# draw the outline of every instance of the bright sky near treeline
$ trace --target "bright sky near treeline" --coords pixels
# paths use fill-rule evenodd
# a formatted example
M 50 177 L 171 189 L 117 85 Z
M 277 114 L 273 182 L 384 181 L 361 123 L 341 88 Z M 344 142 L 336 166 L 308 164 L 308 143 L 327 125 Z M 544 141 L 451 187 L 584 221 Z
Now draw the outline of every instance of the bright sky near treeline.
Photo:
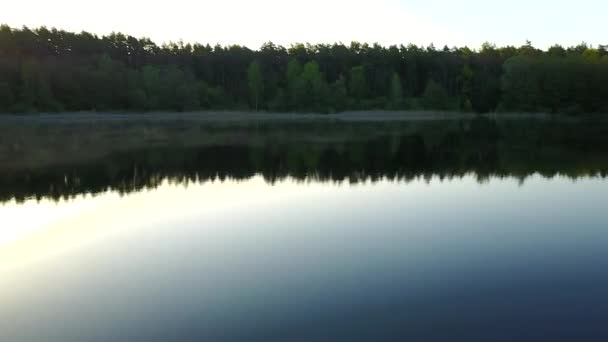
M 377 0 L 371 1 L 349 0 L 312 0 L 302 1 L 268 0 L 240 0 L 198 1 L 182 0 L 162 1 L 116 0 L 94 1 L 70 0 L 21 0 L 4 3 L 0 15 L 0 22 L 15 27 L 27 26 L 36 27 L 43 25 L 78 32 L 84 30 L 102 35 L 118 31 L 138 37 L 149 37 L 157 43 L 181 40 L 187 42 L 239 44 L 255 48 L 268 41 L 287 46 L 296 42 L 325 43 L 358 41 L 385 45 L 414 43 L 421 45 L 478 47 L 486 41 L 502 46 L 507 45 L 521 46 L 529 39 L 535 47 L 544 48 L 556 43 L 567 46 L 576 45 L 584 41 L 595 46 L 608 43 L 607 28 L 608 0 L 512 0 L 508 1 L 488 0 Z

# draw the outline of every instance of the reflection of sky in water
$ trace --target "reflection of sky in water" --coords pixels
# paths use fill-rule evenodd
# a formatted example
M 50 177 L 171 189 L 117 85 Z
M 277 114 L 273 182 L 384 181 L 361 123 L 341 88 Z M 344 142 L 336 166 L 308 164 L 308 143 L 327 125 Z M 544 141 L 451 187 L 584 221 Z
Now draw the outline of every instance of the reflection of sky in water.
M 0 331 L 11 340 L 125 340 L 178 338 L 182 341 L 222 337 L 283 340 L 295 337 L 349 339 L 382 336 L 398 331 L 401 336 L 451 337 L 459 332 L 470 338 L 494 339 L 497 330 L 510 328 L 506 336 L 527 338 L 526 332 L 541 331 L 566 334 L 584 330 L 593 336 L 606 332 L 598 322 L 608 308 L 603 267 L 608 223 L 604 200 L 608 183 L 601 180 L 530 177 L 521 187 L 516 179 L 494 179 L 479 185 L 473 176 L 452 180 L 416 180 L 407 184 L 382 181 L 357 185 L 322 183 L 296 184 L 285 180 L 270 187 L 259 177 L 240 182 L 193 184 L 188 187 L 168 185 L 120 198 L 110 193 L 58 203 L 2 204 L 0 212 L 3 221 L 0 242 Z

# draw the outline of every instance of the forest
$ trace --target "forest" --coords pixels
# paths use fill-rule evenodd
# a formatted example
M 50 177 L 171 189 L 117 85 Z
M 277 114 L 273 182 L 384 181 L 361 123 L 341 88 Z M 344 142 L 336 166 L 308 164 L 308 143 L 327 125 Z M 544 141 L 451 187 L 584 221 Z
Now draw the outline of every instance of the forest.
M 237 45 L 223 46 L 171 42 L 159 46 L 147 38 L 137 38 L 120 33 L 101 36 L 86 32 L 76 33 L 42 27 L 34 29 L 24 27 L 17 29 L 2 24 L 0 28 L 0 112 L 16 113 L 76 111 L 133 111 L 248 110 L 252 111 L 332 113 L 350 110 L 424 110 L 478 112 L 534 112 L 575 114 L 590 113 L 608 113 L 608 46 L 594 47 L 584 43 L 573 47 L 552 46 L 546 50 L 535 48 L 530 41 L 519 47 L 500 47 L 486 42 L 480 49 L 406 45 L 385 46 L 355 42 L 327 44 L 293 44 L 288 48 L 268 42 L 256 50 Z

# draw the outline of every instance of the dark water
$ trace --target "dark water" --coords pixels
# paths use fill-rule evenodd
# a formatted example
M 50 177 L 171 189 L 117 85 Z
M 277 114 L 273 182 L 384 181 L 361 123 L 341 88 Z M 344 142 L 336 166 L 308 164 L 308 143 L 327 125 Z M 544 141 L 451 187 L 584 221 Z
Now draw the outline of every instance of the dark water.
M 124 149 L 114 148 L 86 160 L 60 161 L 61 149 L 43 167 L 27 161 L 0 172 L 0 341 L 605 341 L 608 337 L 608 180 L 608 127 L 605 123 L 479 120 L 401 124 L 395 129 L 366 123 L 364 127 L 332 128 L 279 126 L 238 128 L 238 136 L 203 144 L 167 143 Z M 308 128 L 310 134 L 294 134 Z

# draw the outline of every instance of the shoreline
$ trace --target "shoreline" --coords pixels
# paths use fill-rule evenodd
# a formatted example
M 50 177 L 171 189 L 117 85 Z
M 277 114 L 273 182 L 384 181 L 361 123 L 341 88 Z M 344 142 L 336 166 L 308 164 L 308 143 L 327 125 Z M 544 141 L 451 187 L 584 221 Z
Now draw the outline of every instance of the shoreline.
M 300 122 L 308 122 L 312 121 L 323 122 L 341 121 L 346 122 L 372 122 L 415 121 L 452 120 L 471 119 L 477 117 L 483 117 L 497 119 L 537 119 L 558 118 L 567 119 L 586 118 L 587 116 L 575 117 L 556 114 L 536 113 L 491 113 L 483 114 L 452 112 L 424 111 L 373 111 L 352 111 L 333 114 L 303 113 L 285 113 L 234 111 L 204 111 L 182 112 L 72 112 L 25 114 L 0 114 L 0 122 L 6 122 L 61 123 L 123 122 L 136 121 L 161 122 L 189 121 L 196 122 L 231 123 L 269 121 Z M 600 115 L 593 115 L 592 117 L 603 117 Z

